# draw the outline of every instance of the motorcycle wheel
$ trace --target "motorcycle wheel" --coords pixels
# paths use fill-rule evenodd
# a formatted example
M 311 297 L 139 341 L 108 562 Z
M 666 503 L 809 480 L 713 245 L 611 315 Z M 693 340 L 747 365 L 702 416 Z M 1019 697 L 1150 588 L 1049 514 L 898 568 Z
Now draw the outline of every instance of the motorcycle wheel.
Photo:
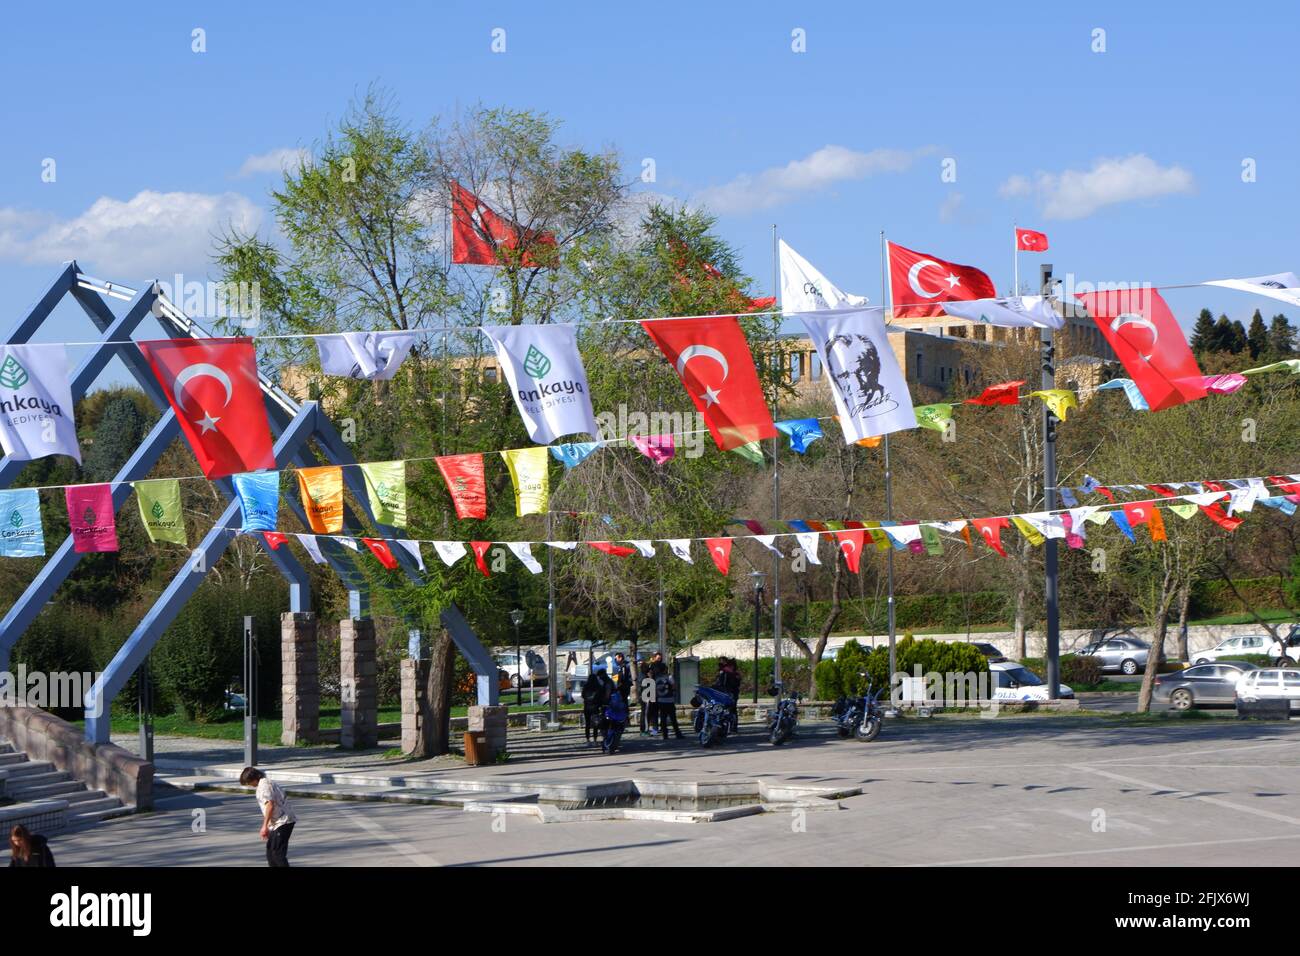
M 843 726 L 837 726 L 837 732 L 838 736 L 842 739 L 847 739 L 850 735 L 850 730 Z
M 714 735 L 712 731 L 708 729 L 704 729 L 699 732 L 699 742 L 702 747 L 710 747 L 714 741 Z
M 879 735 L 881 728 L 881 721 L 879 717 L 867 717 L 857 728 L 856 735 L 859 740 L 866 741 L 873 741 Z
M 773 727 L 770 733 L 770 741 L 775 746 L 781 746 L 788 738 L 787 734 L 779 727 Z

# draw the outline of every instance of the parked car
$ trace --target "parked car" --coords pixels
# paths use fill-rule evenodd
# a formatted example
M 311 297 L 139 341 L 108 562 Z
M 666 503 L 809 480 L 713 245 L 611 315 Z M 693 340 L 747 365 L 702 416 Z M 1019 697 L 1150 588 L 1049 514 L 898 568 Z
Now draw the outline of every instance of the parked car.
M 521 667 L 513 651 L 500 654 L 495 658 L 498 668 L 506 673 L 510 680 L 510 687 L 519 687 L 521 682 L 525 684 L 545 682 L 547 678 L 546 661 L 535 651 L 526 649 L 523 653 L 523 662 Z
M 1269 657 L 1273 658 L 1278 666 L 1289 667 L 1295 662 L 1300 662 L 1300 623 L 1291 626 L 1288 634 L 1277 641 L 1273 641 L 1266 652 Z
M 228 690 L 224 692 L 224 709 L 227 711 L 243 711 L 246 707 L 246 699 L 242 693 Z
M 1045 701 L 1049 699 L 1048 686 L 1042 678 L 1018 662 L 1010 661 L 989 662 L 991 700 L 999 701 Z M 1058 684 L 1058 698 L 1069 699 L 1075 696 L 1073 690 L 1065 684 Z
M 1286 668 L 1265 668 L 1251 671 L 1245 674 L 1237 685 L 1236 699 L 1248 702 L 1271 699 L 1289 699 L 1292 711 L 1300 707 L 1300 669 Z
M 1220 705 L 1231 706 L 1235 703 L 1238 684 L 1245 675 L 1257 669 L 1256 664 L 1240 661 L 1224 661 L 1197 664 L 1176 673 L 1158 675 L 1155 679 L 1153 691 L 1155 701 L 1169 704 L 1174 710 L 1187 710 L 1194 707 Z
M 984 656 L 989 659 L 990 663 L 994 662 L 1005 661 L 1006 657 L 1002 653 L 996 646 L 986 642 L 968 642 L 970 646 L 977 650 Z
M 1094 656 L 1100 661 L 1102 671 L 1117 671 L 1127 675 L 1133 675 L 1145 668 L 1150 648 L 1148 643 L 1136 637 L 1126 636 L 1109 638 L 1089 644 L 1079 652 L 1079 656 Z
M 1192 654 L 1193 664 L 1200 664 L 1212 662 L 1225 657 L 1247 655 L 1263 655 L 1269 653 L 1267 649 L 1268 637 L 1263 635 L 1248 635 L 1229 638 L 1219 642 L 1214 648 Z

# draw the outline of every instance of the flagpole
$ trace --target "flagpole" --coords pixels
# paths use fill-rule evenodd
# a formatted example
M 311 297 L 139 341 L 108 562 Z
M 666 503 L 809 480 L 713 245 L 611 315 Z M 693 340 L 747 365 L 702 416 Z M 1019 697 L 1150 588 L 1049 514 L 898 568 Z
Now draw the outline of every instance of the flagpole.
M 782 632 L 780 588 L 781 557 L 773 552 L 772 560 L 773 630 L 774 680 L 778 685 L 782 679 Z M 779 457 L 780 433 L 773 435 L 772 446 L 772 469 L 773 521 L 780 521 L 780 488 Z M 783 317 L 778 314 L 774 332 L 776 348 L 778 375 L 774 392 L 773 407 L 774 419 L 779 415 L 779 390 L 784 369 L 784 358 L 780 353 L 779 335 Z M 776 306 L 780 309 L 779 261 L 777 225 L 772 224 L 772 271 L 773 293 L 777 298 Z M 758 678 L 757 670 L 754 677 L 756 685 Z
M 891 542 L 886 552 L 887 578 L 887 613 L 890 685 L 891 685 L 890 703 L 886 712 L 886 716 L 897 716 L 892 691 L 893 675 L 897 673 L 896 641 L 894 550 Z M 892 324 L 892 298 L 890 291 L 887 242 L 884 231 L 881 229 L 882 298 L 886 308 L 887 325 Z M 892 476 L 889 432 L 883 438 L 885 502 L 885 520 L 892 521 Z
M 555 548 L 549 546 L 552 536 L 553 514 L 548 506 L 546 517 L 547 546 L 548 600 L 548 658 L 549 720 L 551 724 L 558 724 L 557 661 L 557 637 L 553 564 Z
M 1011 296 L 1019 296 L 1018 253 L 1019 249 L 1017 235 L 1017 225 L 1015 220 L 1013 220 L 1013 286 L 1011 292 Z
M 1045 543 L 1045 560 L 1046 674 L 1049 701 L 1058 699 L 1060 674 L 1059 655 L 1059 603 L 1057 538 L 1048 538 Z M 1043 442 L 1044 508 L 1050 512 L 1057 507 L 1056 418 L 1046 400 L 1043 404 Z M 1054 389 L 1054 330 L 1048 328 L 1041 331 L 1042 367 L 1041 387 L 1045 390 Z M 1040 292 L 1045 298 L 1050 295 L 1052 282 L 1052 265 L 1040 264 Z

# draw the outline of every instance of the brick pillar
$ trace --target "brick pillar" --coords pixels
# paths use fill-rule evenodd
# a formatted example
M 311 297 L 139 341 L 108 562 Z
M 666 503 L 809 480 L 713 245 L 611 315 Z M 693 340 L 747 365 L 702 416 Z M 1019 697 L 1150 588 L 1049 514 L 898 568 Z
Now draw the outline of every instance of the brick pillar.
M 401 748 L 404 754 L 413 754 L 420 746 L 423 727 L 423 712 L 427 698 L 427 683 L 431 661 L 427 660 L 419 660 L 408 657 L 400 661 L 401 693 Z
M 508 708 L 502 704 L 495 706 L 469 706 L 467 713 L 467 730 L 474 732 L 484 732 L 487 738 L 487 744 L 492 756 L 505 752 L 507 748 L 507 718 Z
M 341 747 L 348 749 L 372 748 L 378 746 L 376 641 L 373 620 L 369 618 L 343 619 L 340 623 Z
M 282 665 L 282 743 L 286 746 L 319 741 L 319 692 L 317 622 L 314 613 L 302 613 L 284 613 L 281 617 L 282 639 L 281 647 Z

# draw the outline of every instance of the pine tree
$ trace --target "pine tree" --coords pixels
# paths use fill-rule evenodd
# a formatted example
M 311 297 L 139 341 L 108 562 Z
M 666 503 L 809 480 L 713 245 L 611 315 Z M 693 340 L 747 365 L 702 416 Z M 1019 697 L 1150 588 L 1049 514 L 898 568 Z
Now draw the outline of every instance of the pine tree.
M 1257 308 L 1252 317 L 1247 335 L 1247 347 L 1252 360 L 1257 359 L 1269 352 L 1269 339 L 1268 332 L 1261 314 Z
M 1226 315 L 1221 315 L 1215 324 L 1212 344 L 1209 351 L 1220 352 L 1232 352 L 1239 351 L 1233 348 L 1234 340 L 1233 324 Z
M 1272 318 L 1268 334 L 1270 354 L 1277 357 L 1288 356 L 1295 352 L 1296 344 L 1296 330 L 1292 327 L 1284 314 L 1277 314 Z
M 1212 351 L 1215 334 L 1215 322 L 1211 310 L 1203 308 L 1198 316 L 1190 343 L 1192 350 L 1197 353 Z

